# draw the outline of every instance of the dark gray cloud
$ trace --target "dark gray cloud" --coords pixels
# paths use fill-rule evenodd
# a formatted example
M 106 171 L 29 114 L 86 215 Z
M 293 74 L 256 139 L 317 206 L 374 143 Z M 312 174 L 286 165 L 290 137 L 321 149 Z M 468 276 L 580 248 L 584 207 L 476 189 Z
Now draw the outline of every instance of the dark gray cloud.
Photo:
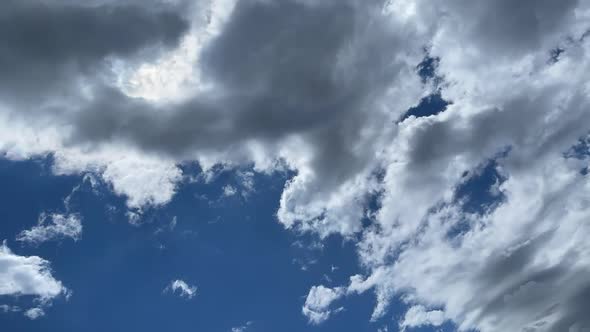
M 205 79 L 216 86 L 216 91 L 198 95 L 182 103 L 153 106 L 143 100 L 130 98 L 113 89 L 102 90 L 104 94 L 77 114 L 74 141 L 107 142 L 121 139 L 148 150 L 176 156 L 184 156 L 199 150 L 223 150 L 250 140 L 273 144 L 292 134 L 303 135 L 311 141 L 315 151 L 314 169 L 321 173 L 344 178 L 372 159 L 352 156 L 351 146 L 359 140 L 360 130 L 370 122 L 377 121 L 378 114 L 370 115 L 369 110 L 374 99 L 383 94 L 389 83 L 394 80 L 405 63 L 396 57 L 396 49 L 402 47 L 403 40 L 386 26 L 386 20 L 378 15 L 380 7 L 373 3 L 360 6 L 353 1 L 330 1 L 320 4 L 309 4 L 299 1 L 282 0 L 273 2 L 259 1 L 239 1 L 226 26 L 204 49 L 200 63 Z
M 21 103 L 25 101 L 33 108 L 38 105 L 33 104 L 31 99 L 39 99 L 47 93 L 74 95 L 79 87 L 72 82 L 86 74 L 91 81 L 101 77 L 91 77 L 104 71 L 104 60 L 110 57 L 117 58 L 129 57 L 148 47 L 155 51 L 162 47 L 173 47 L 187 30 L 189 23 L 172 8 L 139 6 L 125 3 L 69 4 L 52 1 L 20 0 L 7 0 L 0 4 L 0 89 L 0 99 Z

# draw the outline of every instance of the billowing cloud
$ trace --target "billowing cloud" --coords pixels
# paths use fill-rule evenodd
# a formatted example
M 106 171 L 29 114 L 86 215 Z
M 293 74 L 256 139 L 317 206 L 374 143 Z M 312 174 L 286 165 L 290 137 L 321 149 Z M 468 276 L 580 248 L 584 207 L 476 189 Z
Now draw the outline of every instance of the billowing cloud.
M 53 213 L 55 214 L 41 214 L 37 225 L 28 230 L 22 231 L 17 237 L 17 241 L 33 244 L 39 244 L 46 241 L 57 240 L 65 238 L 70 238 L 76 241 L 80 239 L 82 231 L 81 216 L 74 214 L 70 214 L 66 215 Z
M 151 1 L 159 5 L 143 6 L 136 1 L 93 1 L 86 4 L 57 0 L 45 2 L 9 1 L 0 5 L 0 27 L 16 27 L 17 35 L 0 28 L 1 70 L 7 73 L 0 81 L 0 150 L 11 159 L 53 152 L 55 173 L 95 172 L 112 185 L 138 217 L 145 206 L 167 204 L 183 177 L 177 163 L 196 159 L 206 172 L 216 164 L 250 166 L 257 172 L 294 171 L 281 196 L 277 218 L 285 227 L 324 236 L 336 233 L 356 242 L 363 273 L 338 289 L 312 288 L 305 306 L 312 322 L 321 322 L 330 316 L 332 300 L 371 290 L 377 293 L 373 321 L 386 315 L 392 298 L 401 297 L 413 310 L 405 317 L 406 325 L 441 322 L 438 313 L 419 308 L 436 308 L 463 330 L 562 331 L 590 328 L 584 309 L 589 289 L 590 249 L 584 239 L 588 233 L 588 152 L 567 157 L 571 147 L 588 134 L 590 109 L 590 37 L 590 3 L 578 0 L 556 1 L 433 2 L 421 0 L 351 0 L 205 1 L 193 7 L 180 2 Z M 406 113 L 432 94 L 449 103 L 444 110 Z M 484 195 L 470 192 L 486 171 L 497 174 Z M 35 42 L 42 38 L 57 41 L 47 47 Z M 427 57 L 431 60 L 428 71 L 418 65 Z

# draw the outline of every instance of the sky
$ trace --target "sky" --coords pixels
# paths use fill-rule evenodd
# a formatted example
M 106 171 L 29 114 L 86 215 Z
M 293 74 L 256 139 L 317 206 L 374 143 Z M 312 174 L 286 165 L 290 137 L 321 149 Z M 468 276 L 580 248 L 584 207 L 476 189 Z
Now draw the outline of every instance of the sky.
M 10 331 L 189 331 L 217 332 L 273 331 L 430 332 L 465 331 L 590 332 L 590 243 L 590 182 L 588 178 L 590 154 L 590 1 L 582 0 L 465 1 L 381 0 L 7 0 L 0 3 L 0 296 L 0 329 Z

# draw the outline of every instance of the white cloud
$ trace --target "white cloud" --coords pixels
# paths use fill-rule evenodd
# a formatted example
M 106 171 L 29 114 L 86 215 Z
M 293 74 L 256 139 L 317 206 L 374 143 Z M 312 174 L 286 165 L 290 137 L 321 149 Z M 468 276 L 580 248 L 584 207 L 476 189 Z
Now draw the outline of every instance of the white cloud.
M 170 283 L 164 290 L 164 292 L 170 292 L 174 294 L 178 294 L 181 297 L 185 297 L 190 300 L 197 294 L 197 286 L 192 286 L 188 284 L 182 280 L 178 279 L 170 282 Z
M 49 301 L 54 298 L 60 295 L 64 295 L 68 293 L 67 289 L 61 283 L 52 276 L 49 262 L 37 256 L 20 256 L 13 253 L 4 242 L 0 247 L 0 295 L 9 295 L 13 296 L 24 295 L 31 295 L 43 302 Z
M 80 239 L 82 231 L 81 217 L 76 214 L 48 214 L 42 213 L 39 218 L 38 224 L 30 229 L 22 231 L 17 237 L 17 241 L 33 244 L 39 244 L 46 241 L 57 240 L 65 238 L 70 238 L 76 241 Z
M 400 327 L 402 331 L 409 327 L 419 327 L 427 325 L 434 326 L 439 326 L 443 324 L 445 320 L 445 316 L 444 311 L 438 310 L 428 310 L 423 306 L 420 305 L 416 306 L 412 306 L 406 313 L 404 317 L 402 322 L 400 322 Z
M 235 195 L 237 193 L 237 189 L 234 187 L 230 185 L 227 185 L 223 187 L 223 196 L 228 197 Z
M 24 313 L 25 316 L 32 320 L 35 320 L 44 316 L 45 316 L 45 313 L 43 309 L 36 307 L 38 308 L 33 308 L 29 309 L 26 311 Z
M 320 285 L 318 286 L 313 286 L 310 290 L 306 298 L 306 300 L 302 308 L 302 312 L 308 319 L 310 323 L 316 325 L 322 323 L 328 319 L 335 313 L 342 311 L 343 307 L 335 308 L 331 308 L 332 303 L 340 298 L 345 294 L 343 288 L 330 288 Z

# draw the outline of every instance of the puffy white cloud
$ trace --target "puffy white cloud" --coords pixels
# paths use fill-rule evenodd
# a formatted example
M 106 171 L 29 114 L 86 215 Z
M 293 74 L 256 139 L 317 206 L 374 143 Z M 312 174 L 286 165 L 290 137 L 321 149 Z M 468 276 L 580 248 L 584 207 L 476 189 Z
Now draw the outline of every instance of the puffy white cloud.
M 38 224 L 30 229 L 22 231 L 17 237 L 17 241 L 33 244 L 39 244 L 46 241 L 57 240 L 65 238 L 70 238 L 76 241 L 80 239 L 82 230 L 81 216 L 74 214 L 48 214 L 42 213 L 39 218 Z
M 332 303 L 342 297 L 345 293 L 344 288 L 330 288 L 320 285 L 318 286 L 313 286 L 310 290 L 306 298 L 306 300 L 302 308 L 302 312 L 308 319 L 311 324 L 319 324 L 327 320 L 332 314 L 343 310 L 343 307 L 335 308 L 331 308 Z
M 188 284 L 183 280 L 178 279 L 170 282 L 170 283 L 164 290 L 164 292 L 170 292 L 174 294 L 177 294 L 181 297 L 185 297 L 190 300 L 197 294 L 197 286 L 192 286 Z
M 43 302 L 49 301 L 60 295 L 69 293 L 63 284 L 52 276 L 49 262 L 37 256 L 19 256 L 11 251 L 4 242 L 0 247 L 0 295 L 10 295 L 14 296 L 23 295 L 31 295 Z

